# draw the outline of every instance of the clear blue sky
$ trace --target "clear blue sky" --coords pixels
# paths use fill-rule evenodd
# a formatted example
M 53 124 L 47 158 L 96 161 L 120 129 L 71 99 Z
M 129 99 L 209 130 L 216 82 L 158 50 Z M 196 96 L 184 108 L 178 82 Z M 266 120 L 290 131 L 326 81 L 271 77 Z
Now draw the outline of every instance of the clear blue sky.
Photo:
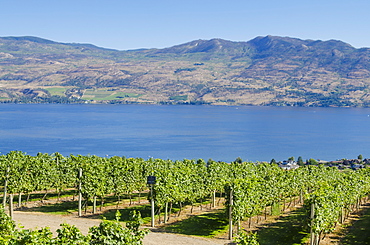
M 168 0 L 58 0 L 0 0 L 0 36 L 36 36 L 60 42 L 89 43 L 102 47 L 123 50 L 142 48 L 161 48 L 175 45 L 198 39 L 221 38 L 234 41 L 247 41 L 257 36 L 273 35 L 295 37 L 303 39 L 324 40 L 335 39 L 344 41 L 356 47 L 370 47 L 370 0 L 364 0 L 221 0 L 188 0 L 184 1 Z

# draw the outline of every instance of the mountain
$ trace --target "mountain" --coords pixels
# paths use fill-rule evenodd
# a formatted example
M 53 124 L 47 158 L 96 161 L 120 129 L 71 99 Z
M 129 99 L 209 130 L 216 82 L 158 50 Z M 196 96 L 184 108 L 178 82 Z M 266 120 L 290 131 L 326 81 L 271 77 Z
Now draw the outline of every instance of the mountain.
M 244 105 L 313 106 L 368 107 L 370 103 L 370 48 L 357 49 L 346 43 L 336 40 L 323 41 L 317 40 L 303 40 L 296 38 L 272 36 L 254 38 L 246 42 L 236 42 L 220 39 L 198 40 L 162 49 L 147 49 L 122 51 L 101 48 L 90 44 L 62 43 L 36 37 L 0 37 L 0 102 L 26 103 L 136 103 L 187 104 Z

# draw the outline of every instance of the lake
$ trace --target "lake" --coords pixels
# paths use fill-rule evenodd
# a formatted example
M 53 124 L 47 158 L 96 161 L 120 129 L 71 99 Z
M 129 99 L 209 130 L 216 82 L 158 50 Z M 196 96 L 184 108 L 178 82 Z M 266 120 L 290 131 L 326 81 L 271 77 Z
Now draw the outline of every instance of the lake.
M 297 159 L 300 155 L 305 160 L 310 158 L 328 160 L 357 158 L 360 153 L 366 158 L 370 156 L 370 108 L 310 108 L 288 107 L 210 106 L 170 105 L 118 105 L 12 104 L 0 104 L 0 155 L 17 149 L 33 156 L 39 152 L 46 153 L 58 152 L 64 155 L 86 155 L 140 157 L 146 159 L 150 157 L 175 160 L 199 158 L 230 162 L 239 157 L 246 161 L 269 161 L 273 158 L 280 162 L 292 156 Z

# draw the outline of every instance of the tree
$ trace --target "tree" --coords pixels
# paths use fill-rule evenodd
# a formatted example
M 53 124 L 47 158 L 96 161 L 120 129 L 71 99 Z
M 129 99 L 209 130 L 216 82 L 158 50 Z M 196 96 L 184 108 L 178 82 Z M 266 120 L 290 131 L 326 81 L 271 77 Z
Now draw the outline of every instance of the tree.
M 299 156 L 297 160 L 297 164 L 301 166 L 305 164 L 304 163 L 303 160 L 301 156 Z
M 276 160 L 274 159 L 273 158 L 270 162 L 270 164 L 277 164 Z
M 243 161 L 241 158 L 242 157 L 237 157 L 235 161 L 233 162 L 241 164 Z
M 361 153 L 358 157 L 358 160 L 362 161 L 363 159 L 363 157 Z
M 316 165 L 319 163 L 314 159 L 311 158 L 307 161 L 309 165 Z
M 295 159 L 293 156 L 291 157 L 290 158 L 289 156 L 288 161 L 294 161 Z

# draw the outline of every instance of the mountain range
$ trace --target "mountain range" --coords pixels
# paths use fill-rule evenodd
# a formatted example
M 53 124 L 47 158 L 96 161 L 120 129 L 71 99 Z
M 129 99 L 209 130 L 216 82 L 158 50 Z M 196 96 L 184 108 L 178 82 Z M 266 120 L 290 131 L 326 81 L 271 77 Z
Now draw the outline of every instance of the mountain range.
M 303 40 L 296 38 L 273 36 L 258 37 L 246 42 L 235 42 L 221 39 L 197 40 L 163 49 L 143 49 L 122 51 L 98 47 L 90 44 L 60 43 L 36 37 L 0 37 L 0 102 L 7 103 L 107 103 L 186 104 L 236 105 L 295 106 L 370 107 L 370 48 L 355 48 L 348 44 L 337 40 L 322 41 L 318 40 Z

